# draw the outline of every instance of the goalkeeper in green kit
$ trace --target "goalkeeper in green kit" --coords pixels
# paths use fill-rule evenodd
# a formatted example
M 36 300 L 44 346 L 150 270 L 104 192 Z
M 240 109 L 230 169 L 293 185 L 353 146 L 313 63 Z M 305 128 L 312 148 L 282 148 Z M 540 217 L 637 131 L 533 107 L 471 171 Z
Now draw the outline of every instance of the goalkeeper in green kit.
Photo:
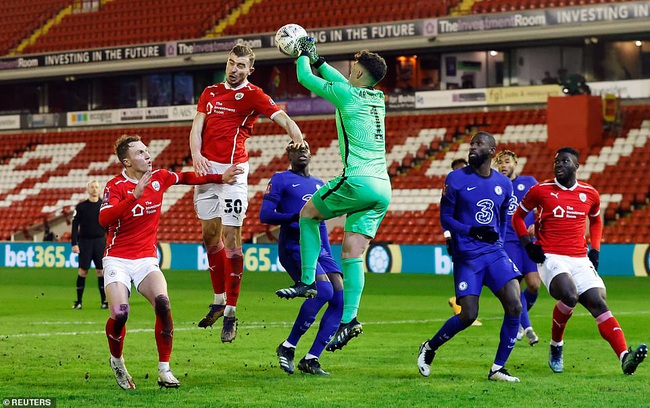
M 344 281 L 344 311 L 339 329 L 329 343 L 326 349 L 331 352 L 342 348 L 352 338 L 362 333 L 362 327 L 356 318 L 364 283 L 364 265 L 362 256 L 385 215 L 391 198 L 391 187 L 386 165 L 385 152 L 385 111 L 384 92 L 373 88 L 385 75 L 388 67 L 381 56 L 365 50 L 357 53 L 348 79 L 318 56 L 313 39 L 304 36 L 298 42 L 297 46 L 301 53 L 297 61 L 297 74 L 299 82 L 311 91 L 335 105 L 338 142 L 343 166 L 343 173 L 318 189 L 302 209 L 299 221 L 300 231 L 301 281 L 289 288 L 281 289 L 275 292 L 280 298 L 309 297 L 316 296 L 315 270 L 321 246 L 319 231 L 319 223 L 324 220 L 346 215 L 342 248 L 342 265 Z M 318 70 L 322 78 L 312 74 L 312 66 Z

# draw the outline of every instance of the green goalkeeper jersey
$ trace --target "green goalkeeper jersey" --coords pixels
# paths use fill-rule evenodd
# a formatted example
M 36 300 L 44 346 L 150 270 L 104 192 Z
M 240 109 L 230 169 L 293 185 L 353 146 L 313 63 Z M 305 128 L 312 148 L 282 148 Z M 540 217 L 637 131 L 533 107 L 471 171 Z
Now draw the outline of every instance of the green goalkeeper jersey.
M 308 89 L 323 98 L 331 102 L 336 108 L 336 120 L 339 149 L 344 168 L 342 173 L 346 176 L 370 176 L 385 179 L 389 179 L 386 166 L 385 127 L 385 100 L 383 92 L 375 89 L 355 87 L 349 84 L 347 79 L 337 70 L 325 63 L 320 66 L 318 70 L 323 78 L 313 75 L 308 56 L 300 56 L 297 62 L 297 74 L 299 82 Z

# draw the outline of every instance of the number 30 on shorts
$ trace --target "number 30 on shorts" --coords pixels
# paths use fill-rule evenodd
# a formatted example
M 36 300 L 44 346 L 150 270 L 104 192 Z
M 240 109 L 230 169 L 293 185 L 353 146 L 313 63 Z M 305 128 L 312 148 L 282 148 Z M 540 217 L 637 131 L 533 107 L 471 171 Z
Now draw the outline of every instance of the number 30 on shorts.
M 225 208 L 224 212 L 229 214 L 235 212 L 233 213 L 240 214 L 242 211 L 242 200 L 238 199 L 225 199 Z

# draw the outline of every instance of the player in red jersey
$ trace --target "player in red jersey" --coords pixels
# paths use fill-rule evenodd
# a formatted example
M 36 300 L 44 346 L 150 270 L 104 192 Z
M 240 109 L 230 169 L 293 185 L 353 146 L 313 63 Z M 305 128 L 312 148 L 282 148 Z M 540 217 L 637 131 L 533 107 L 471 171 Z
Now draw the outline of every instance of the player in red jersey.
M 554 162 L 555 179 L 545 181 L 532 187 L 524 197 L 512 218 L 513 227 L 530 258 L 536 263 L 541 278 L 552 297 L 558 300 L 553 312 L 552 339 L 550 345 L 549 367 L 556 373 L 563 372 L 563 338 L 566 325 L 577 303 L 581 303 L 595 318 L 600 334 L 610 345 L 620 360 L 624 374 L 632 374 L 647 355 L 647 345 L 641 344 L 637 349 L 628 348 L 623 331 L 607 305 L 605 285 L 597 272 L 602 231 L 602 222 L 600 216 L 600 197 L 595 188 L 585 182 L 578 182 L 576 176 L 579 154 L 574 148 L 566 147 L 557 150 Z M 537 208 L 536 232 L 537 244 L 531 241 L 524 219 L 527 213 Z M 591 248 L 587 253 L 586 230 L 587 218 L 591 240 Z
M 239 295 L 243 269 L 243 259 L 241 229 L 248 205 L 247 181 L 249 168 L 245 142 L 251 136 L 254 123 L 261 113 L 285 129 L 294 143 L 301 147 L 303 139 L 301 131 L 294 121 L 276 105 L 274 101 L 259 88 L 248 81 L 248 76 L 253 73 L 255 56 L 250 47 L 239 43 L 233 47 L 228 56 L 225 81 L 206 88 L 200 96 L 190 135 L 190 146 L 196 175 L 203 175 L 222 172 L 232 164 L 237 164 L 245 170 L 233 185 L 210 185 L 200 186 L 195 189 L 195 209 L 201 222 L 203 239 L 207 254 L 214 297 L 209 313 L 198 323 L 199 327 L 212 326 L 220 316 L 224 316 L 221 342 L 232 342 L 236 336 L 237 330 L 236 307 Z
M 235 166 L 228 168 L 223 175 L 215 174 L 199 177 L 192 172 L 176 173 L 161 169 L 153 170 L 151 158 L 145 145 L 137 135 L 122 135 L 115 143 L 115 153 L 124 167 L 122 173 L 109 181 L 106 186 L 99 215 L 99 223 L 108 230 L 103 261 L 106 293 L 111 314 L 105 329 L 111 354 L 110 363 L 120 387 L 124 389 L 134 389 L 135 385 L 124 364 L 122 353 L 126 329 L 125 325 L 129 315 L 129 299 L 132 281 L 136 288 L 153 306 L 156 314 L 155 337 L 159 356 L 158 383 L 161 387 L 176 388 L 180 384 L 170 370 L 169 361 L 172 348 L 173 322 L 165 278 L 158 265 L 156 232 L 158 228 L 164 191 L 174 184 L 233 183 L 242 170 Z

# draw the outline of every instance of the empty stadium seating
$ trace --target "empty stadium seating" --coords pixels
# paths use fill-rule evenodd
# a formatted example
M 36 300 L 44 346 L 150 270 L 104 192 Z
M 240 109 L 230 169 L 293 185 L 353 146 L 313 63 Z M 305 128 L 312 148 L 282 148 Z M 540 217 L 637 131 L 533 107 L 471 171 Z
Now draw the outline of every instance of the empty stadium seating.
M 233 8 L 239 5 L 240 0 L 113 0 L 104 4 L 99 10 L 86 12 L 68 13 L 57 23 L 25 49 L 25 53 L 47 52 L 76 49 L 84 49 L 159 42 L 176 40 L 200 38 Z
M 388 211 L 375 240 L 403 244 L 444 243 L 438 217 L 440 194 L 452 159 L 467 156 L 469 134 L 479 127 L 494 134 L 501 149 L 509 149 L 518 153 L 521 173 L 532 175 L 539 180 L 552 178 L 553 151 L 546 149 L 545 109 L 528 110 L 391 116 L 387 117 L 387 155 L 389 167 L 397 169 L 392 179 L 393 198 Z M 187 138 L 189 126 L 178 126 L 123 129 L 109 129 L 6 135 L 0 163 L 0 239 L 9 239 L 11 234 L 54 215 L 68 211 L 85 198 L 85 184 L 92 177 L 104 183 L 122 169 L 112 154 L 112 143 L 122 133 L 139 133 L 148 144 L 157 167 L 191 171 Z M 650 181 L 641 176 L 650 164 L 650 119 L 650 106 L 631 106 L 623 109 L 625 119 L 621 136 L 605 139 L 605 145 L 582 153 L 579 178 L 592 184 L 601 191 L 602 211 L 606 223 L 604 237 L 605 242 L 646 242 L 650 231 L 650 218 L 647 205 L 650 189 Z M 247 242 L 268 229 L 257 221 L 263 194 L 271 175 L 289 168 L 284 149 L 289 139 L 280 128 L 269 120 L 256 124 L 254 135 L 247 144 L 250 152 L 249 208 L 242 235 Z M 179 242 L 200 242 L 201 233 L 193 209 L 192 186 L 174 186 L 166 193 L 159 233 L 159 240 Z M 324 179 L 330 179 L 342 171 L 332 118 L 298 121 L 312 149 L 312 172 Z M 329 231 L 332 242 L 340 243 L 344 234 L 340 226 Z
M 3 18 L 3 22 L 0 26 L 0 55 L 6 55 L 10 49 L 18 45 L 21 40 L 30 36 L 33 31 L 41 27 L 61 9 L 71 3 L 69 0 L 3 0 L 0 4 L 0 14 Z
M 565 7 L 586 6 L 584 5 L 611 3 L 629 1 L 633 0 L 479 0 L 474 3 L 471 8 L 471 13 L 478 14 L 507 12 L 545 8 Z
M 292 0 L 280 7 L 267 0 L 114 0 L 102 2 L 100 8 L 84 10 L 78 6 L 82 3 L 72 0 L 4 0 L 0 5 L 0 11 L 7 23 L 0 25 L 0 55 L 4 55 L 13 50 L 24 40 L 34 37 L 21 53 L 27 54 L 32 53 L 94 48 L 202 38 L 208 35 L 243 35 L 273 32 L 288 21 L 295 21 L 310 29 L 345 26 L 440 17 L 469 13 L 493 13 L 541 8 L 577 6 L 601 3 L 614 3 L 620 0 L 489 0 L 475 1 L 470 9 L 462 8 L 459 0 L 426 1 L 422 0 L 410 0 L 399 2 L 388 0 L 364 0 L 352 3 L 332 0 L 316 3 L 305 0 Z M 223 28 L 217 23 L 224 22 Z

